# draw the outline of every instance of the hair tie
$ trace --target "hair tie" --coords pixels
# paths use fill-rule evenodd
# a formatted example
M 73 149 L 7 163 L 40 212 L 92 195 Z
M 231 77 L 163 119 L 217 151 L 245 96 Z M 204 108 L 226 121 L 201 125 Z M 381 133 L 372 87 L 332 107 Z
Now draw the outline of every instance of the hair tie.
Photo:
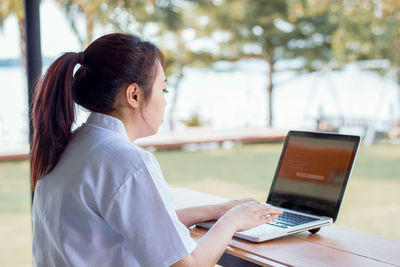
M 79 52 L 78 55 L 79 56 L 78 61 L 79 64 L 83 65 L 85 57 L 84 52 Z

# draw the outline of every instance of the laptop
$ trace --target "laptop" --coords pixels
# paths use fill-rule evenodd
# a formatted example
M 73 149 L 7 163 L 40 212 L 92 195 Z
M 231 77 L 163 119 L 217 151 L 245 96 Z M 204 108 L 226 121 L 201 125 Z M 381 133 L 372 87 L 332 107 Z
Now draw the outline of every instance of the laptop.
M 260 242 L 308 230 L 312 233 L 316 233 L 321 227 L 331 224 L 336 221 L 348 181 L 360 142 L 359 136 L 317 132 L 295 131 L 289 131 L 287 135 L 266 203 L 273 207 L 281 209 L 285 211 L 277 220 L 243 231 L 233 234 L 237 237 L 256 242 Z M 216 221 L 208 221 L 196 225 L 209 229 Z

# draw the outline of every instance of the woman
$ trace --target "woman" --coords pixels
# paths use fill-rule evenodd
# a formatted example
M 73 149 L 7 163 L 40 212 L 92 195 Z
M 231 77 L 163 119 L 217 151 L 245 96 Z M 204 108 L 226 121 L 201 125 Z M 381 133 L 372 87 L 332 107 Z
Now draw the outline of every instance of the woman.
M 221 204 L 184 209 L 175 211 L 172 204 L 172 197 L 155 157 L 132 143 L 135 139 L 155 134 L 161 124 L 166 103 L 163 94 L 167 92 L 165 75 L 163 69 L 163 55 L 157 47 L 132 35 L 122 34 L 110 34 L 97 39 L 82 53 L 66 53 L 54 62 L 38 85 L 33 108 L 34 135 L 31 156 L 32 179 L 35 192 L 33 207 L 33 253 L 35 266 L 214 266 L 235 232 L 269 222 L 276 218 L 281 212 L 250 199 L 238 200 Z M 196 223 L 213 219 L 218 221 L 197 243 L 191 238 L 187 227 Z M 74 102 L 92 112 L 86 123 L 71 133 L 71 128 L 74 118 Z M 80 63 L 79 69 L 74 74 L 74 67 Z

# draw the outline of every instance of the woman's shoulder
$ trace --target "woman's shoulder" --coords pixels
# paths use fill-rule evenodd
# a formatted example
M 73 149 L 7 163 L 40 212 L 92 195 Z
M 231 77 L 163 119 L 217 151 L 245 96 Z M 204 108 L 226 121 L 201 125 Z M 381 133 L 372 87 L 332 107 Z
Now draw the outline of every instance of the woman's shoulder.
M 153 154 L 143 149 L 137 145 L 120 139 L 109 139 L 92 151 L 90 160 L 96 164 L 102 163 L 103 168 L 112 169 L 112 173 L 118 172 L 119 176 L 124 175 L 128 175 L 140 170 L 147 169 L 158 169 L 159 167 L 157 160 Z
M 147 151 L 145 151 L 141 148 L 127 141 L 122 141 L 119 139 L 111 139 L 102 143 L 93 153 L 102 157 L 101 161 L 106 163 L 107 162 L 111 162 L 118 165 L 127 166 L 131 168 L 134 166 L 140 166 L 146 162 L 150 156 L 149 156 Z
M 109 199 L 114 193 L 119 188 L 128 180 L 135 179 L 141 180 L 143 178 L 141 174 L 146 172 L 147 166 L 144 158 L 144 154 L 139 148 L 134 146 L 128 142 L 121 141 L 121 139 L 109 139 L 99 144 L 85 156 L 84 162 L 81 163 L 82 169 L 79 168 L 77 175 L 82 178 L 78 182 L 78 187 L 88 188 L 92 191 L 97 192 L 96 195 L 102 195 L 105 199 Z

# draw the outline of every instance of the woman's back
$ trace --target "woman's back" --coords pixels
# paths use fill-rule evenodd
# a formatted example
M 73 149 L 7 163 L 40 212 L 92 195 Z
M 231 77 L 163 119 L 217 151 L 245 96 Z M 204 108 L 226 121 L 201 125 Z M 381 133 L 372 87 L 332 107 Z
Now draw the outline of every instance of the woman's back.
M 188 230 L 178 221 L 172 206 L 171 195 L 159 169 L 158 164 L 151 154 L 130 143 L 122 122 L 115 118 L 93 112 L 86 123 L 77 130 L 53 171 L 38 182 L 33 206 L 34 238 L 33 252 L 38 266 L 52 265 L 57 266 L 67 265 L 86 266 L 121 266 L 128 262 L 133 265 L 148 262 L 148 258 L 138 246 L 145 247 L 158 246 L 154 241 L 164 234 L 159 226 L 160 220 L 170 225 L 173 230 L 184 233 Z M 185 247 L 180 239 L 174 238 L 177 246 L 181 248 Z M 184 242 L 194 249 L 194 242 L 186 238 Z M 152 264 L 165 265 L 153 258 Z M 129 218 L 125 223 L 122 218 Z M 34 245 L 40 243 L 40 248 Z M 148 210 L 147 205 L 153 207 Z

